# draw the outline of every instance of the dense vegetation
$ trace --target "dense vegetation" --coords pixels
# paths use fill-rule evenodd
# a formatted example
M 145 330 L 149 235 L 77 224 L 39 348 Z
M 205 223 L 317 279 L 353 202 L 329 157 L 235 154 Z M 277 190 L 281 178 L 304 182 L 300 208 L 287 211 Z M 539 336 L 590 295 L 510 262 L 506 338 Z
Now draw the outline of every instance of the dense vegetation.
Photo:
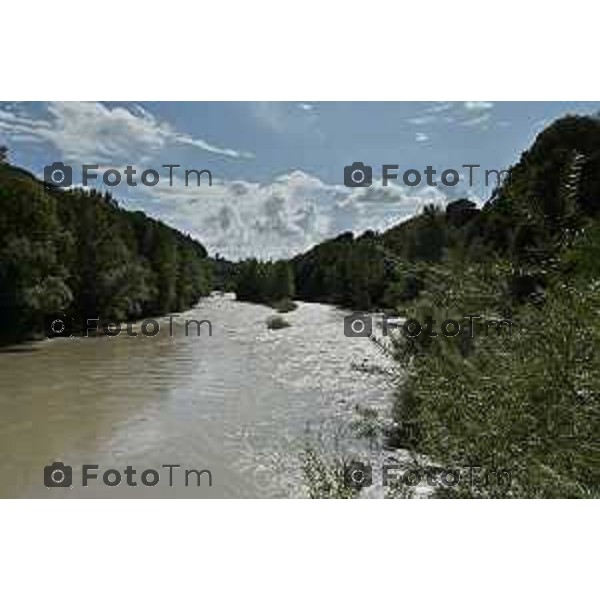
M 49 189 L 29 173 L 0 161 L 0 342 L 10 342 L 41 334 L 44 314 L 62 311 L 79 316 L 122 320 L 183 310 L 192 306 L 200 297 L 210 291 L 210 268 L 203 245 L 141 212 L 129 212 L 120 208 L 112 196 L 94 191 Z
M 449 490 L 437 489 L 436 494 L 465 496 L 590 497 L 600 494 L 600 357 L 600 271 L 596 255 L 600 247 L 600 228 L 596 224 L 589 227 L 561 257 L 554 269 L 548 268 L 543 299 L 515 305 L 510 292 L 513 267 L 508 264 L 457 266 L 443 274 L 436 272 L 417 301 L 406 307 L 407 314 L 421 319 L 430 315 L 439 322 L 447 318 L 461 319 L 466 312 L 481 314 L 509 314 L 516 326 L 511 335 L 479 335 L 462 345 L 458 339 L 439 337 L 416 341 L 396 337 L 396 359 L 403 368 L 404 378 L 398 389 L 393 408 L 394 424 L 388 432 L 391 444 L 413 450 L 413 464 L 423 466 L 422 455 L 447 468 L 476 464 L 486 468 L 493 466 L 511 470 L 513 483 L 510 488 L 485 486 L 473 489 L 468 485 Z M 572 270 L 574 258 L 579 265 Z
M 404 467 L 423 469 L 432 464 L 441 468 L 460 469 L 469 465 L 510 470 L 513 481 L 509 486 L 463 480 L 455 487 L 437 487 L 432 492 L 438 496 L 485 497 L 598 497 L 600 493 L 600 266 L 600 119 L 587 117 L 566 117 L 545 130 L 511 170 L 510 183 L 501 185 L 481 211 L 464 199 L 447 206 L 445 212 L 430 206 L 424 213 L 382 234 L 368 233 L 357 238 L 347 234 L 320 245 L 293 260 L 298 294 L 305 299 L 330 300 L 353 308 L 385 307 L 423 322 L 429 316 L 439 323 L 449 318 L 460 321 L 467 314 L 508 317 L 516 325 L 511 336 L 483 335 L 433 338 L 396 336 L 393 353 L 401 375 L 393 405 L 393 424 L 381 423 L 389 445 L 409 449 L 411 458 Z M 321 482 L 310 484 L 313 495 L 355 496 L 339 480 L 343 462 L 327 467 L 310 451 L 308 457 L 309 485 L 317 472 Z M 411 497 L 414 488 L 401 484 L 387 493 Z M 362 273 L 355 280 L 355 271 L 362 262 Z
M 294 283 L 292 269 L 288 262 L 284 260 L 273 262 L 262 262 L 252 259 L 237 265 L 234 288 L 238 300 L 268 304 L 278 307 L 284 307 L 294 295 Z

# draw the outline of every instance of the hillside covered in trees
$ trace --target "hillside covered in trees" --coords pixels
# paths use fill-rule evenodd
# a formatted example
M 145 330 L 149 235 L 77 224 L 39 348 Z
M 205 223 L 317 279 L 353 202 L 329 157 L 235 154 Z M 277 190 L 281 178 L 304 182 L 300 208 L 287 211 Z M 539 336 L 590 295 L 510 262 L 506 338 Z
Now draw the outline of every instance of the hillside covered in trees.
M 426 207 L 424 212 L 382 233 L 369 231 L 359 236 L 347 233 L 322 243 L 292 260 L 297 297 L 302 300 L 331 302 L 360 310 L 374 307 L 393 308 L 396 303 L 414 299 L 423 288 L 426 271 L 432 265 L 443 265 L 456 261 L 481 263 L 497 260 L 509 260 L 515 267 L 511 284 L 518 295 L 532 292 L 543 284 L 548 261 L 591 220 L 596 218 L 600 209 L 600 119 L 592 117 L 566 117 L 557 121 L 540 134 L 531 148 L 523 153 L 519 162 L 510 169 L 510 178 L 494 192 L 491 198 L 480 211 L 473 202 L 463 199 L 448 204 L 444 210 L 435 206 Z
M 205 248 L 195 240 L 140 212 L 122 210 L 110 195 L 81 189 L 64 190 L 50 189 L 28 172 L 5 163 L 0 163 L 0 342 L 7 343 L 41 334 L 45 314 L 61 311 L 83 317 L 124 320 L 188 309 L 211 290 L 211 271 Z

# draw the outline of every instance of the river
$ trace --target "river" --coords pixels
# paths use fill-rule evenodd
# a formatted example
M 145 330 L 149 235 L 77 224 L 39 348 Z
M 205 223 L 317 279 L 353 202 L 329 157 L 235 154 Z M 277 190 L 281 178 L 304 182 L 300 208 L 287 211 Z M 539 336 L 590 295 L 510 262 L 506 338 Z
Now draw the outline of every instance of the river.
M 390 383 L 384 375 L 357 367 L 386 361 L 367 338 L 345 338 L 343 328 L 344 312 L 327 305 L 300 302 L 297 310 L 283 316 L 292 326 L 278 330 L 268 330 L 265 320 L 275 312 L 268 307 L 235 301 L 232 296 L 216 294 L 204 299 L 193 309 L 175 318 L 171 336 L 168 321 L 161 319 L 161 330 L 155 337 L 137 336 L 53 339 L 5 349 L 0 353 L 0 488 L 1 497 L 210 497 L 227 498 L 304 497 L 307 493 L 302 467 L 304 450 L 308 441 L 328 460 L 347 451 L 368 453 L 369 447 L 349 432 L 348 424 L 355 419 L 355 405 L 385 410 L 389 405 Z M 43 468 L 57 460 L 72 467 L 73 487 L 46 488 Z M 128 485 L 124 474 L 119 485 L 106 486 L 101 479 L 108 468 L 123 471 L 128 465 L 137 470 L 131 481 L 139 485 Z M 212 325 L 212 337 L 204 324 L 199 337 L 194 326 L 185 334 L 185 319 L 208 319 Z M 142 485 L 139 475 L 148 468 L 158 471 L 161 480 L 156 486 Z M 83 464 L 97 465 L 98 479 L 81 486 Z M 199 476 L 191 473 L 185 486 L 184 470 L 210 471 Z

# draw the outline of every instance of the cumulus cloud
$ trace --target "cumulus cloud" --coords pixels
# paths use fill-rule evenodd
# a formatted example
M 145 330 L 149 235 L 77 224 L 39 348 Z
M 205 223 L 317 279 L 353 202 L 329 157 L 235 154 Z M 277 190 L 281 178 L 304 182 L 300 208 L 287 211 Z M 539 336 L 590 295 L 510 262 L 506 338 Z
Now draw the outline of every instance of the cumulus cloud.
M 445 204 L 450 196 L 438 188 L 424 186 L 414 187 L 392 184 L 385 187 L 378 180 L 369 188 L 347 188 L 341 185 L 328 184 L 305 172 L 297 170 L 280 175 L 265 183 L 242 181 L 213 181 L 213 186 L 185 187 L 182 180 L 174 180 L 173 188 L 167 184 L 141 190 L 147 197 L 142 204 L 152 213 L 200 239 L 210 251 L 235 259 L 256 256 L 266 259 L 292 256 L 328 238 L 346 231 L 362 232 L 368 229 L 383 230 L 421 211 L 426 204 Z

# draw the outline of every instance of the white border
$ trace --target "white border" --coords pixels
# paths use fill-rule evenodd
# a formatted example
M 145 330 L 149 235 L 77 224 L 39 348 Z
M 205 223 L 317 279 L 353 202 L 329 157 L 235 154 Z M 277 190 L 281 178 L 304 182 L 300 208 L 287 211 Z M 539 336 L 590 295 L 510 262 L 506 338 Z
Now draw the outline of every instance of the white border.
M 208 3 L 185 0 L 130 2 L 111 0 L 89 4 L 75 0 L 23 0 L 3 3 L 0 27 L 2 50 L 1 99 L 86 100 L 434 100 L 598 100 L 597 55 L 597 8 L 587 0 L 571 0 L 567 3 L 509 0 L 490 4 L 475 0 L 404 2 L 396 0 L 345 1 L 305 0 L 293 3 L 276 0 L 223 0 Z
M 596 502 L 468 501 L 123 501 L 3 501 L 0 505 L 2 596 L 6 598 L 211 598 L 302 599 L 447 597 L 464 599 L 589 598 L 596 592 L 598 522 Z

